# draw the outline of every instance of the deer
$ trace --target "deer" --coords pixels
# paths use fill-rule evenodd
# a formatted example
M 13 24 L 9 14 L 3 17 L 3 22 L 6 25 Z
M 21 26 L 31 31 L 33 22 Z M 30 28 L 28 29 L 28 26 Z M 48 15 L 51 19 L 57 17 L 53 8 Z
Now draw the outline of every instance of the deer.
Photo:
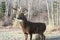
M 30 40 L 32 40 L 32 34 L 39 34 L 41 38 L 39 39 L 44 40 L 45 40 L 45 36 L 44 33 L 46 29 L 46 24 L 44 23 L 38 22 L 40 23 L 35 23 L 27 20 L 26 15 L 24 12 L 26 9 L 22 12 L 19 13 L 21 14 L 19 14 L 17 19 L 20 20 L 20 24 L 23 31 L 25 35 L 25 40 L 29 39 L 28 38 L 28 34 L 30 34 Z M 14 7 L 14 9 L 15 9 L 15 8 Z
M 30 40 L 32 40 L 32 34 L 39 34 L 41 36 L 41 40 L 45 40 L 45 36 L 44 33 L 46 29 L 46 24 L 44 23 L 36 23 L 28 21 L 24 14 L 25 13 L 20 13 L 18 18 L 16 19 L 22 20 L 22 23 L 20 23 L 21 26 L 26 38 L 24 39 L 27 40 L 28 36 L 29 33 L 30 35 Z

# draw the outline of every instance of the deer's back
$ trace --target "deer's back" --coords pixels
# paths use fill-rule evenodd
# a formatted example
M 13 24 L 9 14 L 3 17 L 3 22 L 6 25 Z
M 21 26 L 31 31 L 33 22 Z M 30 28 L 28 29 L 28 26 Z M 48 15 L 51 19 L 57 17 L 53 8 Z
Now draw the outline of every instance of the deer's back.
M 28 22 L 27 26 L 29 29 L 29 33 L 42 33 L 46 30 L 46 26 L 45 23 L 38 23 Z

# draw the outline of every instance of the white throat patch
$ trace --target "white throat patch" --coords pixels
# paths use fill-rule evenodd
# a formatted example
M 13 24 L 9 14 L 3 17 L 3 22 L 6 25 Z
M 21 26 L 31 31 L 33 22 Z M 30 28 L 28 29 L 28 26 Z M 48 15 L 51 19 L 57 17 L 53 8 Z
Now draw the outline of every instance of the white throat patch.
M 18 20 L 19 22 L 23 22 L 23 20 Z

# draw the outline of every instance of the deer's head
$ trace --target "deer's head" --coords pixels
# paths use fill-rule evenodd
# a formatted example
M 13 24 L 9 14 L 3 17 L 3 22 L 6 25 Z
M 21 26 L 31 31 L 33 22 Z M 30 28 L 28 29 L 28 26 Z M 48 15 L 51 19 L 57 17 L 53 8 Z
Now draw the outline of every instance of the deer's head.
M 25 8 L 16 8 L 18 9 L 14 8 L 13 9 L 19 13 L 17 13 L 18 15 L 18 19 L 22 19 L 22 16 L 23 18 L 26 14 L 27 15 L 28 10 Z

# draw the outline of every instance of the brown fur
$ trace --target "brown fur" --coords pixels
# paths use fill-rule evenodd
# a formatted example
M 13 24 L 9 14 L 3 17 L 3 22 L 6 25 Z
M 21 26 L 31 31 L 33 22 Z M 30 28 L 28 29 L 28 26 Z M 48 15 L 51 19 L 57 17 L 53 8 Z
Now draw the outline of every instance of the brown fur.
M 40 34 L 41 38 L 41 40 L 45 40 L 45 37 L 43 33 L 45 32 L 46 28 L 46 27 L 45 23 L 34 23 L 27 20 L 23 13 L 19 15 L 18 19 L 21 19 L 23 21 L 21 25 L 21 26 L 26 38 L 24 39 L 27 40 L 28 36 L 29 33 L 30 35 L 30 40 L 32 40 L 32 34 Z

